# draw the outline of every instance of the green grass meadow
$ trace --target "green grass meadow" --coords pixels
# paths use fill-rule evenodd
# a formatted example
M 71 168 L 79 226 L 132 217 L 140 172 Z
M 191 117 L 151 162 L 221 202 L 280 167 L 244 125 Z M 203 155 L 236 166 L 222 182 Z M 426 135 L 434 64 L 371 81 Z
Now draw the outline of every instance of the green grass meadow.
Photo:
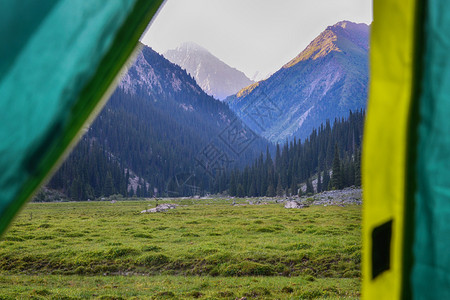
M 0 299 L 194 299 L 242 299 L 321 299 L 359 298 L 361 247 L 361 207 L 356 205 L 342 206 L 312 206 L 302 209 L 285 209 L 282 204 L 252 205 L 231 205 L 230 201 L 222 199 L 172 200 L 181 206 L 163 213 L 143 214 L 139 212 L 155 205 L 154 201 L 31 203 L 19 214 L 0 242 Z

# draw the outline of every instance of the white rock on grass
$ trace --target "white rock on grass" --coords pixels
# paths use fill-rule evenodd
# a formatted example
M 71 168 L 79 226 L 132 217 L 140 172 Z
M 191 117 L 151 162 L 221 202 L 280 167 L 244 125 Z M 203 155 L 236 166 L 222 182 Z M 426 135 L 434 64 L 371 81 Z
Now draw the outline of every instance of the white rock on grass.
M 309 206 L 307 205 L 301 204 L 295 201 L 287 201 L 284 206 L 284 207 L 289 209 L 292 208 L 304 208 Z
M 149 209 L 141 211 L 141 213 L 149 213 L 164 212 L 170 209 L 174 209 L 179 205 L 175 204 L 165 203 L 166 204 L 161 204 L 154 208 Z

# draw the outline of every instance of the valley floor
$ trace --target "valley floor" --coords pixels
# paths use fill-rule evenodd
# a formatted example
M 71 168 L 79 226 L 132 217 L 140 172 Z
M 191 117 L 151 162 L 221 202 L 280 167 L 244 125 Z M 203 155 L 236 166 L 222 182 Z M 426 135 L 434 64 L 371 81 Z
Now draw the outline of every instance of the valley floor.
M 0 275 L 0 289 L 1 299 L 90 299 L 94 298 L 101 299 L 240 299 L 244 296 L 248 299 L 318 299 L 322 298 L 331 299 L 359 299 L 359 280 L 354 278 L 325 278 L 315 279 L 296 276 L 292 277 L 271 276 L 267 277 L 221 277 L 199 276 L 93 276 L 68 275 Z
M 265 202 L 258 199 L 160 199 L 158 204 L 170 202 L 179 206 L 162 213 L 139 213 L 144 209 L 155 207 L 155 200 L 138 201 L 45 203 L 31 203 L 21 212 L 0 243 L 0 298 L 88 299 L 92 298 L 113 299 L 179 298 L 224 299 L 246 298 L 272 299 L 359 298 L 361 246 L 360 227 L 361 205 L 344 202 L 322 204 L 317 196 L 301 200 L 315 205 L 300 209 L 286 209 L 280 199 L 272 199 Z M 329 194 L 322 200 L 332 201 Z

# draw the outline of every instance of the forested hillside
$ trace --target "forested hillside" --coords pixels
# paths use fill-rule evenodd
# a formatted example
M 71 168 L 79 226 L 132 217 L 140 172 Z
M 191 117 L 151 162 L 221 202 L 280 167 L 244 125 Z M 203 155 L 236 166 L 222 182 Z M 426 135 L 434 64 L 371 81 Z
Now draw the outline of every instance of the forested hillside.
M 361 110 L 350 114 L 347 118 L 335 119 L 333 125 L 328 121 L 317 129 L 314 129 L 309 138 L 302 142 L 295 139 L 281 146 L 277 145 L 275 157 L 270 156 L 270 151 L 266 151 L 266 155 L 261 154 L 259 158 L 251 165 L 242 170 L 234 170 L 229 174 L 224 174 L 216 183 L 215 192 L 227 191 L 231 196 L 277 196 L 319 192 L 331 189 L 339 189 L 354 185 L 361 186 L 360 164 L 361 156 L 361 146 L 365 113 Z M 306 191 L 299 188 L 306 182 Z M 312 183 L 313 177 L 317 182 L 314 187 Z
M 194 79 L 178 66 L 168 61 L 148 47 L 144 47 L 103 110 L 64 164 L 49 183 L 50 188 L 62 191 L 70 198 L 76 200 L 84 200 L 117 194 L 125 196 L 153 196 L 156 190 L 158 196 L 164 195 L 168 184 L 177 174 L 195 173 L 195 183 L 204 191 L 209 190 L 217 172 L 212 166 L 220 162 L 217 158 L 209 165 L 199 166 L 199 160 L 209 145 L 213 145 L 229 158 L 220 171 L 236 167 L 240 168 L 254 160 L 269 144 L 243 127 L 241 122 L 225 104 L 204 93 L 196 83 Z M 239 128 L 239 133 L 246 132 L 251 138 L 245 148 L 237 154 L 229 150 L 229 145 L 223 141 L 224 131 Z

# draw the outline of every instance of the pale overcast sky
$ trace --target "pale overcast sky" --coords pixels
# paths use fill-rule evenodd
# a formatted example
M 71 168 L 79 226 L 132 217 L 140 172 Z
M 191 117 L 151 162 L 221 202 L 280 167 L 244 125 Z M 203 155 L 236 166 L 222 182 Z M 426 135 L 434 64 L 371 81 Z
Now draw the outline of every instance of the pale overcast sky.
M 169 49 L 173 49 L 183 42 L 192 41 L 204 47 L 227 64 L 244 72 L 250 77 L 257 71 L 265 74 L 274 72 L 299 53 L 319 34 L 327 27 L 343 20 L 369 24 L 372 22 L 372 0 L 366 0 L 262 0 L 167 0 L 157 16 L 142 39 L 142 42 L 160 53 Z

